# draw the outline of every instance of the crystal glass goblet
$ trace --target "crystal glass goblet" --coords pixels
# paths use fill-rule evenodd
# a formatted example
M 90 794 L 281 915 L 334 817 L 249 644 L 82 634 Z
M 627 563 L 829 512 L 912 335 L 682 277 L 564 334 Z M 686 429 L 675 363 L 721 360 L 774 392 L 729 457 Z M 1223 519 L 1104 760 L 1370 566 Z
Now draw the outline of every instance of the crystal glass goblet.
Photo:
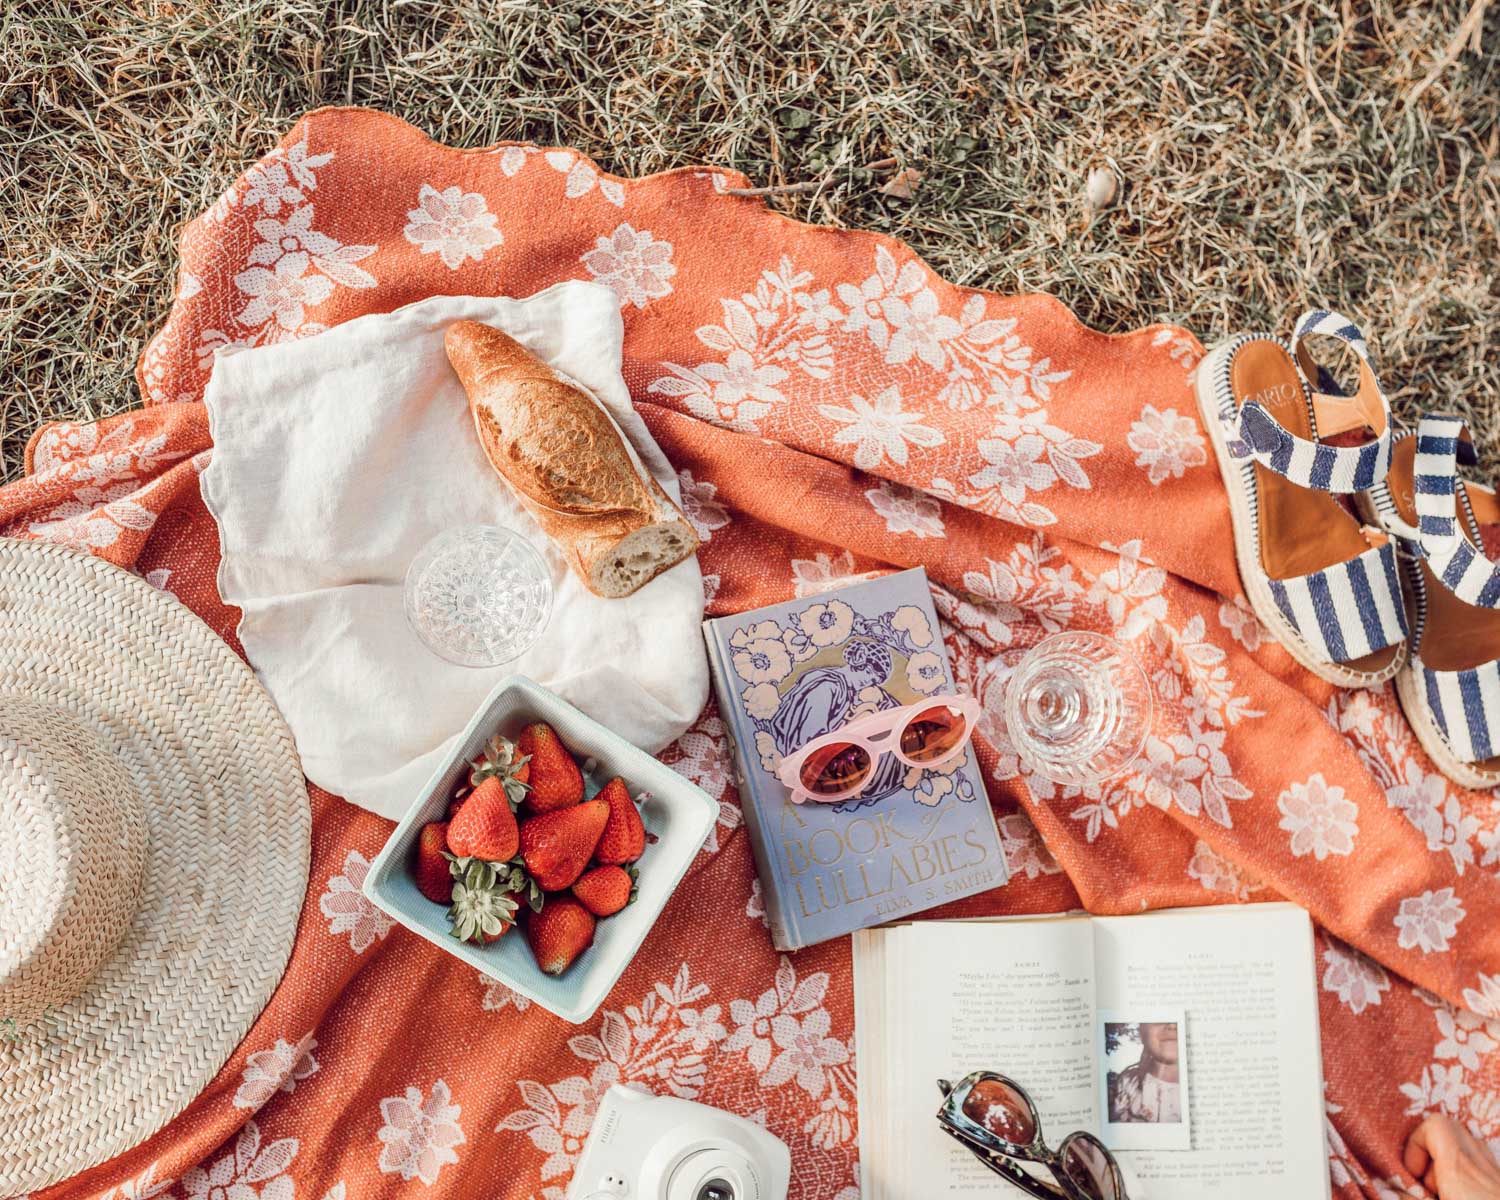
M 1125 771 L 1141 755 L 1154 707 L 1150 684 L 1141 665 L 1121 644 L 1101 634 L 1084 631 L 1063 631 L 1043 639 L 1020 660 L 1007 682 L 1003 703 L 1007 732 L 1019 757 L 1032 772 L 1056 783 L 1081 787 L 1101 782 Z
M 549 570 L 538 552 L 524 538 L 499 526 L 466 526 L 445 531 L 429 541 L 415 556 L 405 576 L 404 607 L 407 621 L 422 642 L 437 655 L 464 667 L 491 667 L 516 659 L 534 644 L 549 620 L 553 596 Z

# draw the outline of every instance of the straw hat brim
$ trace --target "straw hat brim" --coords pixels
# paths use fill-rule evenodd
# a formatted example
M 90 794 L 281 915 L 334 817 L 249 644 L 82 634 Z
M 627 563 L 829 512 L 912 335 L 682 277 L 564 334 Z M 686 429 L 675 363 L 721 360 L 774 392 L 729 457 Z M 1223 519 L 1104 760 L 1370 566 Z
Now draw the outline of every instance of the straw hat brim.
M 96 558 L 59 547 L 0 538 L 0 731 L 7 694 L 52 703 L 88 724 L 133 779 L 147 811 L 147 864 L 139 909 L 122 942 L 79 997 L 0 1040 L 0 1197 L 48 1186 L 135 1146 L 180 1113 L 223 1066 L 272 995 L 289 958 L 308 881 L 310 806 L 290 731 L 250 669 L 212 630 L 168 593 Z

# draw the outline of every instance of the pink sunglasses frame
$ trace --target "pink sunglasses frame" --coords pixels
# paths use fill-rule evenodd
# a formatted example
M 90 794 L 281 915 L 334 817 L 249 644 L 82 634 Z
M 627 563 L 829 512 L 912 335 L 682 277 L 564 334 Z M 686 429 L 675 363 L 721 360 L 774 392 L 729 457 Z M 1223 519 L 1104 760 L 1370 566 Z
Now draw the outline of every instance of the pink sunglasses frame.
M 926 698 L 916 703 L 875 712 L 815 738 L 781 761 L 777 772 L 778 778 L 792 793 L 792 803 L 841 803 L 863 792 L 874 777 L 881 757 L 888 752 L 908 766 L 919 769 L 936 768 L 963 753 L 968 746 L 982 710 L 979 702 L 972 697 L 955 693 L 945 693 Z M 863 746 L 871 757 L 871 771 L 862 781 L 845 792 L 834 795 L 812 795 L 800 782 L 800 771 L 804 762 L 820 747 L 845 741 Z M 921 713 L 938 705 L 957 712 L 965 719 L 965 729 L 962 737 L 948 753 L 924 762 L 914 761 L 901 752 L 896 734 Z

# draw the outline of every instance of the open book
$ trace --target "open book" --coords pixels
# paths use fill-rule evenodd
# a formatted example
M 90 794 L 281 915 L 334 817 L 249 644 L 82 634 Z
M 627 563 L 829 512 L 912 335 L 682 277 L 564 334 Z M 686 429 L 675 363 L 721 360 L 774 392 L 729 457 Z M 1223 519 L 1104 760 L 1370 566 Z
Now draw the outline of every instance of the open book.
M 1022 1195 L 941 1131 L 934 1117 L 943 1099 L 936 1083 L 985 1069 L 1006 1075 L 1027 1089 L 1040 1114 L 1042 1135 L 1053 1149 L 1072 1130 L 1089 1130 L 1111 1147 L 1126 1173 L 1132 1200 L 1262 1200 L 1269 1195 L 1306 1200 L 1329 1195 L 1311 922 L 1303 911 L 1287 903 L 1180 910 L 1123 917 L 1071 916 L 917 923 L 860 931 L 854 937 L 860 1141 L 864 1200 Z

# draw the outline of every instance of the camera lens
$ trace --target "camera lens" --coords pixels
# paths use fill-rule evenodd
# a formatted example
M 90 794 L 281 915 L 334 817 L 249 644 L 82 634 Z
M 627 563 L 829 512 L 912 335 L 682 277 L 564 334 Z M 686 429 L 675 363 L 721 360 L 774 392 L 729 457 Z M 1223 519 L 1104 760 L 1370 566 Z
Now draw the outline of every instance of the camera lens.
M 723 1179 L 713 1179 L 702 1185 L 696 1193 L 695 1200 L 735 1200 L 735 1193 L 733 1187 Z

